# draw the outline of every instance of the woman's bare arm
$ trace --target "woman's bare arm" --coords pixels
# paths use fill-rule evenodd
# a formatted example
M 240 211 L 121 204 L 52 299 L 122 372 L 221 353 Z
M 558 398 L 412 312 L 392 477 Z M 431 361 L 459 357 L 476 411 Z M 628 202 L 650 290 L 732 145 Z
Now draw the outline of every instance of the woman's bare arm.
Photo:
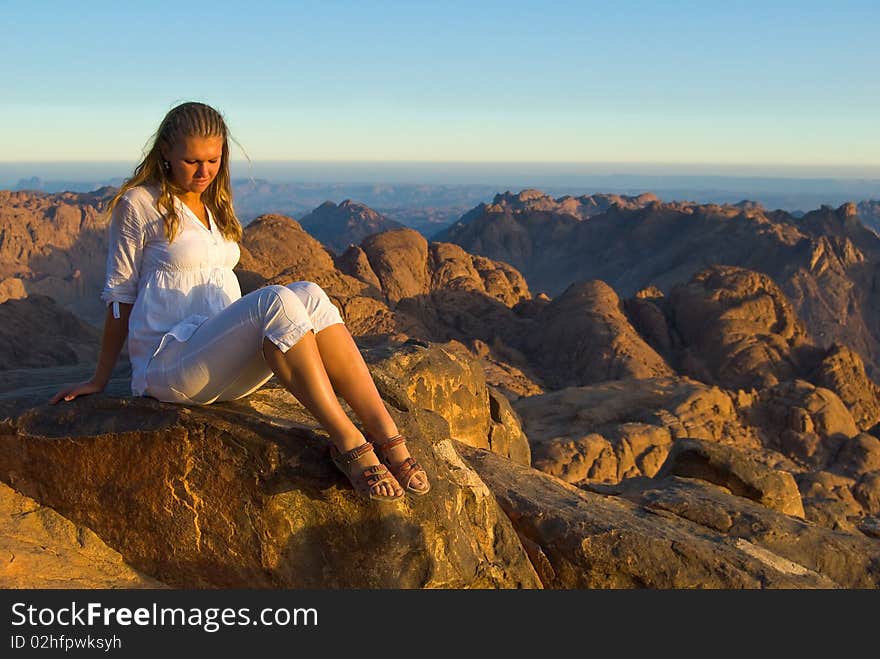
M 94 376 L 90 380 L 69 386 L 60 391 L 49 401 L 52 405 L 62 400 L 69 401 L 79 396 L 103 391 L 110 379 L 128 333 L 128 322 L 133 304 L 118 303 L 119 313 L 119 318 L 115 318 L 112 309 L 112 305 L 108 307 L 105 320 L 100 353 Z

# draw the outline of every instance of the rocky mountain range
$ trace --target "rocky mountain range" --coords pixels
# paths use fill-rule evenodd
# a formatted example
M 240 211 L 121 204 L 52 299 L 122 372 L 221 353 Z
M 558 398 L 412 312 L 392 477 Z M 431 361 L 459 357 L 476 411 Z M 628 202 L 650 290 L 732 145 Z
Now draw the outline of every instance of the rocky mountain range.
M 877 368 L 880 345 L 880 301 L 875 283 L 880 263 L 880 238 L 860 220 L 859 207 L 848 203 L 836 209 L 822 207 L 797 218 L 782 211 L 769 212 L 759 205 L 747 203 L 724 206 L 681 202 L 663 203 L 644 195 L 608 205 L 602 212 L 590 214 L 576 212 L 573 198 L 553 199 L 533 189 L 514 195 L 499 195 L 492 205 L 476 208 L 436 239 L 454 242 L 470 252 L 509 263 L 522 272 L 532 290 L 556 296 L 574 281 L 599 279 L 626 298 L 652 286 L 664 294 L 710 265 L 738 266 L 768 275 L 789 299 L 817 344 L 827 348 L 838 340 L 852 347 L 863 357 L 871 373 Z
M 244 400 L 195 409 L 128 397 L 124 367 L 105 393 L 51 408 L 44 402 L 66 379 L 78 379 L 93 365 L 95 332 L 51 300 L 32 295 L 0 305 L 3 327 L 47 348 L 39 353 L 20 343 L 0 357 L 0 528 L 0 583 L 6 587 L 195 587 L 860 588 L 880 586 L 880 392 L 865 367 L 873 358 L 869 345 L 821 335 L 822 321 L 845 302 L 871 300 L 871 292 L 858 289 L 873 276 L 857 267 L 875 258 L 871 235 L 848 208 L 815 210 L 797 222 L 754 206 L 722 207 L 664 204 L 648 196 L 547 199 L 530 192 L 502 195 L 462 226 L 483 225 L 482 244 L 531 246 L 533 258 L 543 259 L 549 233 L 556 236 L 558 256 L 592 223 L 615 235 L 588 234 L 608 247 L 606 266 L 619 278 L 580 277 L 571 259 L 572 278 L 551 297 L 511 264 L 404 228 L 376 233 L 335 255 L 293 218 L 265 214 L 246 226 L 237 273 L 244 293 L 266 284 L 308 278 L 325 288 L 358 341 L 384 399 L 436 484 L 428 498 L 403 501 L 382 514 L 358 499 L 328 461 L 326 435 L 303 407 L 274 381 Z M 10 263 L 25 287 L 42 273 Z M 582 259 L 598 258 L 598 247 L 584 241 Z M 35 214 L 50 227 L 52 214 L 37 203 Z M 738 263 L 713 257 L 738 254 L 755 260 Z M 21 237 L 23 259 L 39 251 Z M 504 238 L 509 227 L 519 227 L 519 244 Z M 772 273 L 751 265 L 776 259 Z M 706 262 L 684 247 L 707 249 Z M 381 538 L 398 538 L 392 549 Z

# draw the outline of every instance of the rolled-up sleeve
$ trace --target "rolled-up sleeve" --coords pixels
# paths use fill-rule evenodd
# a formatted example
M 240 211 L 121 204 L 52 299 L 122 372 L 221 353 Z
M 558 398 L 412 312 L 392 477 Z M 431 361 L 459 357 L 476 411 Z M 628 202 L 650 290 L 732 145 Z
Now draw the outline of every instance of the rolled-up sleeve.
M 134 304 L 138 291 L 138 282 L 144 243 L 144 229 L 143 220 L 124 197 L 119 199 L 113 211 L 109 227 L 109 243 L 105 283 L 101 296 L 102 300 L 108 303 L 119 303 Z

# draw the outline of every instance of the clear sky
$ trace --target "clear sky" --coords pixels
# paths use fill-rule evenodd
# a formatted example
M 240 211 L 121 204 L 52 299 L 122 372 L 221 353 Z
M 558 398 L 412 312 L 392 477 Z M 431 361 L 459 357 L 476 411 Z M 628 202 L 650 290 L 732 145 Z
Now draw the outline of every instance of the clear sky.
M 201 2 L 32 2 L 0 0 L 0 161 L 135 160 L 166 111 L 182 100 L 200 100 L 218 107 L 252 160 L 449 161 L 776 164 L 850 167 L 880 179 L 880 1 L 677 1 L 429 1 Z

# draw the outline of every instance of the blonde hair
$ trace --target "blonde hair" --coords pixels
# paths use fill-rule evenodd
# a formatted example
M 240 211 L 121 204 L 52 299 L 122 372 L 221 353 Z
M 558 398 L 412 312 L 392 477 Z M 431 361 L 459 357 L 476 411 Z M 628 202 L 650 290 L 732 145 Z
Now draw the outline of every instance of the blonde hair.
M 187 137 L 223 137 L 221 161 L 219 171 L 210 185 L 202 194 L 202 200 L 211 212 L 222 235 L 228 240 L 241 241 L 242 227 L 234 212 L 229 169 L 229 138 L 226 124 L 221 114 L 210 106 L 197 102 L 187 102 L 176 106 L 167 113 L 156 132 L 151 138 L 151 147 L 130 178 L 125 181 L 110 203 L 108 212 L 112 213 L 114 207 L 125 192 L 134 187 L 145 184 L 155 185 L 159 190 L 157 210 L 164 214 L 165 236 L 170 243 L 178 233 L 180 221 L 174 202 L 174 193 L 180 191 L 173 182 L 162 154 L 162 150 L 170 151 L 181 140 Z

